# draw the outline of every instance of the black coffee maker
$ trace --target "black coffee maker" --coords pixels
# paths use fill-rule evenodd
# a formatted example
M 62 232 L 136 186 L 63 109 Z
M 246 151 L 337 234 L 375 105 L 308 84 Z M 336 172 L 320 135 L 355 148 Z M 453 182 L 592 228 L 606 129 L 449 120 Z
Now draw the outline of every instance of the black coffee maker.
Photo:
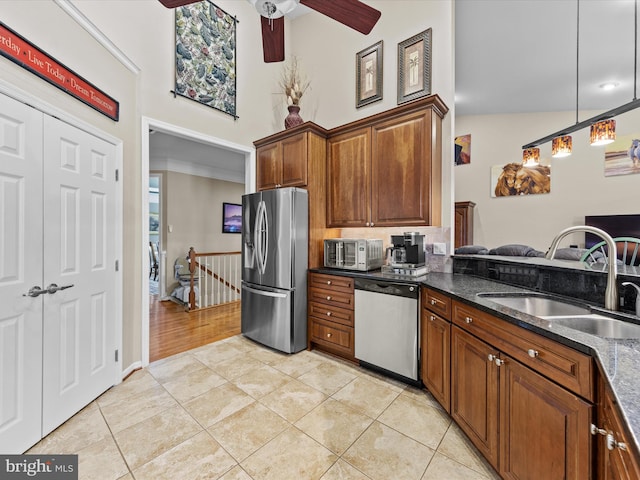
M 391 235 L 391 241 L 394 247 L 391 247 L 391 260 L 393 264 L 401 264 L 415 266 L 420 266 L 425 264 L 424 240 L 424 236 L 416 232 L 406 232 L 402 235 Z

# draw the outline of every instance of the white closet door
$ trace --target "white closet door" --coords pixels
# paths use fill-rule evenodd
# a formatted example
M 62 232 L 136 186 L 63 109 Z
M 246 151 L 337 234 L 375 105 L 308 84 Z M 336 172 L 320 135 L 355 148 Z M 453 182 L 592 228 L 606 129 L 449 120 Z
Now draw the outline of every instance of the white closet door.
M 48 433 L 86 405 L 112 385 L 115 377 L 115 280 L 115 146 L 87 133 L 49 116 L 44 117 L 44 283 L 48 286 L 52 284 L 68 288 L 44 296 L 43 435 Z
M 43 259 L 42 192 L 42 113 L 0 93 L 0 453 L 21 453 L 41 438 L 42 326 L 43 295 L 35 297 L 23 296 L 34 286 L 42 287 Z

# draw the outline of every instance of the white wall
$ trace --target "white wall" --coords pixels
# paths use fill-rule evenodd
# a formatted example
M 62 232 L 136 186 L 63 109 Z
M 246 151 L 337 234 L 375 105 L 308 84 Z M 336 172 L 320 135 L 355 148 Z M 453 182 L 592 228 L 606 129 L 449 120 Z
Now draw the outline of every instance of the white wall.
M 474 243 L 490 248 L 511 243 L 527 244 L 541 251 L 547 250 L 555 234 L 566 227 L 583 224 L 585 215 L 623 214 L 640 213 L 640 169 L 638 174 L 604 177 L 604 146 L 592 147 L 589 143 L 589 127 L 573 134 L 573 155 L 559 159 L 551 158 L 551 142 L 541 145 L 541 163 L 551 165 L 551 192 L 547 194 L 491 198 L 490 171 L 492 166 L 522 161 L 522 146 L 575 123 L 575 112 L 558 113 L 464 116 L 456 117 L 456 135 L 471 134 L 471 163 L 454 167 L 456 201 L 472 201 L 476 203 L 474 219 Z M 640 111 L 635 110 L 615 118 L 617 136 L 636 134 L 640 136 Z M 563 247 L 572 244 L 584 245 L 584 234 L 576 234 L 563 242 Z M 586 112 L 579 115 L 581 121 L 601 112 Z
M 249 147 L 253 141 L 282 130 L 287 108 L 277 86 L 284 65 L 263 63 L 259 16 L 246 0 L 216 0 L 216 4 L 239 19 L 237 34 L 238 119 L 170 93 L 174 86 L 175 44 L 174 13 L 155 0 L 73 0 L 69 1 L 141 70 L 137 75 L 126 69 L 52 0 L 1 0 L 3 22 L 118 100 L 121 108 L 120 122 L 113 122 L 2 57 L 0 61 L 0 78 L 100 128 L 124 142 L 124 168 L 122 174 L 124 191 L 123 282 L 123 369 L 141 360 L 141 318 L 143 265 L 147 258 L 142 258 L 142 179 L 141 162 L 141 117 L 147 117 Z M 313 85 L 301 102 L 302 117 L 329 128 L 394 107 L 396 103 L 396 44 L 430 27 L 433 29 L 432 91 L 440 95 L 449 108 L 453 109 L 453 3 L 449 0 L 429 1 L 374 0 L 366 2 L 382 12 L 382 18 L 369 36 L 364 36 L 316 12 L 285 22 L 287 57 L 297 54 Z M 384 40 L 384 88 L 382 101 L 360 109 L 355 109 L 355 57 L 357 52 L 380 40 Z M 451 136 L 454 114 L 452 109 L 443 123 L 443 181 L 445 226 L 449 224 L 452 211 L 451 164 Z

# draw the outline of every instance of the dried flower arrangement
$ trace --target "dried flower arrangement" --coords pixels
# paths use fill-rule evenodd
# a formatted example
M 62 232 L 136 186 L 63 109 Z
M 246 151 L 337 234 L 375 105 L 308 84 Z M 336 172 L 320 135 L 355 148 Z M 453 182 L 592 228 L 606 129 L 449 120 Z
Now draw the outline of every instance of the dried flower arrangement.
M 287 105 L 298 105 L 303 94 L 309 87 L 310 83 L 307 79 L 302 77 L 299 68 L 298 62 L 296 57 L 294 57 L 289 66 L 285 66 L 280 83 L 282 89 L 287 98 Z

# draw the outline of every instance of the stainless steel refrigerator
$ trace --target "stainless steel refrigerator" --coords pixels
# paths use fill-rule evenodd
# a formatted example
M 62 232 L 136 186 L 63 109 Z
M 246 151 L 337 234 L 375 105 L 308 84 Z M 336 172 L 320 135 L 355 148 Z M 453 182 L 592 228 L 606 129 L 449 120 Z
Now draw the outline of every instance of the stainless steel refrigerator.
M 265 345 L 286 353 L 295 353 L 307 347 L 307 276 L 308 254 L 308 194 L 306 190 L 297 188 L 280 188 L 242 196 L 242 284 L 241 307 L 241 331 L 243 335 Z

